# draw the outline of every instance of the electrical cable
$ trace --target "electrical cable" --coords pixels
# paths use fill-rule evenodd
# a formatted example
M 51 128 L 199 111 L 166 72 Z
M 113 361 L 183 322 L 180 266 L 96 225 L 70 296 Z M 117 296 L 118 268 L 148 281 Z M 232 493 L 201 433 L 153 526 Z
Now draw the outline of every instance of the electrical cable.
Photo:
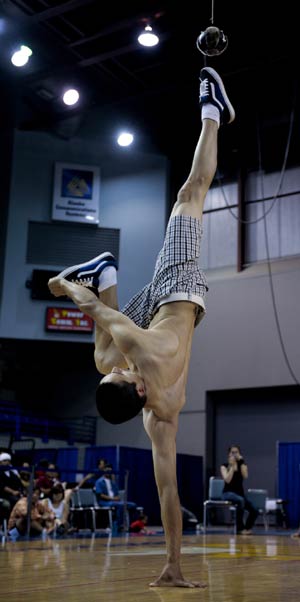
M 263 220 L 270 213 L 278 199 L 283 183 L 290 146 L 291 138 L 293 130 L 295 110 L 294 111 L 294 107 L 291 112 L 289 125 L 289 129 L 287 143 L 284 158 L 277 189 L 273 198 L 271 205 L 265 212 L 262 216 L 253 220 L 243 220 L 233 212 L 227 199 L 225 193 L 223 185 L 220 178 L 219 172 L 217 170 L 217 177 L 220 188 L 226 205 L 232 217 L 238 221 L 243 224 L 249 225 L 257 223 Z M 262 200 L 263 202 L 264 196 Z
M 267 223 L 266 214 L 264 214 L 264 228 L 267 262 L 271 296 L 275 320 L 279 339 L 281 348 L 286 364 L 291 376 L 296 384 L 300 386 L 300 383 L 293 370 L 290 362 L 288 356 L 284 342 L 281 329 L 278 312 L 276 301 L 270 255 L 269 240 L 267 227 Z M 262 171 L 262 161 L 261 144 L 259 132 L 259 128 L 257 126 L 257 139 L 258 149 L 259 167 L 259 171 L 261 174 L 261 188 L 262 196 L 264 199 L 264 177 Z M 285 160 L 287 157 L 287 152 L 286 154 Z
M 223 185 L 218 172 L 217 173 L 218 182 L 226 205 L 232 217 L 241 223 L 246 225 L 258 223 L 262 220 L 264 221 L 264 228 L 266 251 L 268 271 L 272 303 L 277 331 L 281 348 L 285 361 L 287 367 L 292 378 L 299 387 L 300 383 L 290 363 L 283 339 L 279 318 L 275 295 L 273 277 L 271 263 L 267 225 L 267 217 L 275 205 L 281 190 L 284 178 L 289 152 L 294 123 L 296 100 L 296 94 L 295 92 L 294 102 L 290 117 L 287 142 L 277 190 L 274 196 L 270 207 L 258 218 L 254 220 L 243 220 L 233 212 L 226 197 Z M 262 169 L 262 162 L 260 138 L 258 127 L 257 129 L 258 156 L 259 164 L 259 172 L 261 175 L 262 199 L 264 199 L 264 183 Z

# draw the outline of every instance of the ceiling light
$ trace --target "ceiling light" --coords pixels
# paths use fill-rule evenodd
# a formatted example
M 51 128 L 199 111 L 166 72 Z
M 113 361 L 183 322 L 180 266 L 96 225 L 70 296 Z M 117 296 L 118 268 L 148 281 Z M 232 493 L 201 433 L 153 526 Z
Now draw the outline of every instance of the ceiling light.
M 159 41 L 159 37 L 155 34 L 153 33 L 151 25 L 147 25 L 142 33 L 140 34 L 138 38 L 138 42 L 142 45 L 147 47 L 151 47 L 157 45 Z
M 12 56 L 11 59 L 12 64 L 17 67 L 21 67 L 25 65 L 28 61 L 30 56 L 32 55 L 32 51 L 29 47 L 22 45 L 21 45 L 19 49 L 20 50 L 15 51 Z
M 79 94 L 77 90 L 75 89 L 70 89 L 66 91 L 63 96 L 63 101 L 66 105 L 70 106 L 75 104 L 78 102 L 79 98 Z
M 133 135 L 131 133 L 127 132 L 122 132 L 118 137 L 117 141 L 119 145 L 124 147 L 127 146 L 131 145 L 134 139 Z

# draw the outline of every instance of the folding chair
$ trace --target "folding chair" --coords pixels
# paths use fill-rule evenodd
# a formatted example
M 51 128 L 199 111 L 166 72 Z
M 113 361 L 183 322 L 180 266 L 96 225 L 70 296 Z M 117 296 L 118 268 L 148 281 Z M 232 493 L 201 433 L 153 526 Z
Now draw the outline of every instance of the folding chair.
M 259 513 L 263 517 L 263 521 L 265 530 L 268 530 L 269 526 L 266 506 L 266 502 L 268 497 L 268 491 L 264 489 L 248 489 L 246 495 L 247 499 L 251 502 L 254 507 Z
M 112 515 L 114 508 L 108 508 L 99 506 L 93 489 L 80 489 L 73 492 L 70 499 L 70 509 L 73 520 L 77 514 L 82 516 L 85 528 L 90 528 L 94 533 L 97 528 L 97 516 L 102 514 L 104 517 L 104 511 L 107 518 L 107 522 L 100 527 L 103 528 L 109 527 L 112 531 L 113 524 Z M 90 526 L 88 526 L 88 520 L 89 514 L 91 519 Z
M 203 504 L 203 532 L 206 533 L 208 512 L 206 511 L 214 507 L 217 508 L 229 509 L 230 512 L 232 512 L 234 521 L 234 533 L 237 534 L 237 506 L 233 502 L 224 500 L 222 498 L 222 494 L 224 486 L 224 482 L 223 479 L 212 476 L 209 480 L 209 497 Z

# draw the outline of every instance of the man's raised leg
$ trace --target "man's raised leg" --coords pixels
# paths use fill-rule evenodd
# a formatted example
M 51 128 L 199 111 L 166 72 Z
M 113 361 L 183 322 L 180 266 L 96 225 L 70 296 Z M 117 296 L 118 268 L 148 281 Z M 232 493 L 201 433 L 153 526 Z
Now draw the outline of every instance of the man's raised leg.
M 202 128 L 198 143 L 196 147 L 190 173 L 185 183 L 179 191 L 177 199 L 172 212 L 171 217 L 177 215 L 187 215 L 202 220 L 202 216 L 205 197 L 212 181 L 217 167 L 217 144 L 218 130 L 220 123 L 229 123 L 233 121 L 235 116 L 234 110 L 228 98 L 222 81 L 220 77 L 214 69 L 208 67 L 201 70 L 200 100 L 202 123 Z

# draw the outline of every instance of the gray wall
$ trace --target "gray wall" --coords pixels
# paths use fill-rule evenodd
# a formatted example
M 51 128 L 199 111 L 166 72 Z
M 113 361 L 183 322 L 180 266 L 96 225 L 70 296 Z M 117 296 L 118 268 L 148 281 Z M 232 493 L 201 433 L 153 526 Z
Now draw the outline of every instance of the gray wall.
M 248 391 L 230 392 L 223 393 L 224 399 L 216 403 L 215 444 L 215 460 L 216 474 L 220 477 L 219 466 L 227 461 L 227 450 L 230 444 L 241 444 L 241 450 L 249 469 L 248 479 L 244 483 L 245 492 L 248 488 L 266 488 L 272 498 L 277 495 L 277 462 L 276 445 L 277 441 L 299 441 L 300 426 L 299 393 L 298 398 L 286 388 L 280 394 L 277 387 L 273 391 L 264 389 Z
M 15 131 L 15 137 L 5 263 L 4 283 L 0 321 L 0 337 L 9 338 L 84 341 L 92 340 L 92 335 L 63 335 L 44 332 L 45 309 L 49 302 L 31 300 L 29 290 L 25 288 L 25 281 L 30 278 L 34 268 L 60 270 L 67 266 L 26 264 L 27 226 L 29 220 L 50 222 L 54 166 L 57 161 L 99 165 L 101 172 L 100 199 L 100 227 L 120 228 L 119 302 L 122 306 L 128 298 L 151 279 L 155 258 L 163 240 L 167 201 L 167 168 L 166 159 L 158 156 L 137 154 L 128 149 L 101 146 L 101 140 L 75 138 L 67 142 L 47 134 Z M 87 259 L 82 249 L 82 261 Z
M 45 302 L 32 301 L 24 283 L 35 266 L 25 264 L 27 220 L 50 221 L 54 161 L 70 161 L 99 165 L 101 169 L 101 189 L 100 212 L 102 226 L 121 228 L 121 243 L 119 280 L 121 305 L 151 277 L 155 256 L 162 242 L 165 226 L 166 194 L 166 166 L 164 158 L 124 154 L 117 150 L 113 153 L 105 153 L 99 142 L 89 142 L 77 139 L 68 142 L 52 138 L 48 134 L 16 133 L 5 268 L 3 301 L 0 320 L 0 337 L 59 340 L 60 335 L 46 334 L 43 329 Z M 206 455 L 206 400 L 208 391 L 278 386 L 294 384 L 285 363 L 279 342 L 271 299 L 267 266 L 263 263 L 251 266 L 238 275 L 233 268 L 207 272 L 210 289 L 207 298 L 207 316 L 195 332 L 187 391 L 187 404 L 181 415 L 177 440 L 179 453 Z M 283 336 L 289 358 L 300 380 L 299 313 L 300 283 L 300 258 L 272 262 L 276 299 Z M 150 445 L 139 417 L 124 426 L 113 427 L 99 419 L 98 444 L 120 444 L 148 448 Z M 255 454 L 245 448 L 245 455 L 251 459 L 250 471 L 260 459 L 261 450 L 257 440 Z M 269 406 L 260 410 L 272 420 L 272 412 Z M 63 335 L 62 340 L 77 340 L 72 336 Z M 288 421 L 294 421 L 296 416 L 289 412 Z M 223 415 L 222 431 L 224 435 L 226 423 Z M 93 340 L 86 335 L 78 341 Z M 57 270 L 65 266 L 52 266 Z M 288 431 L 287 422 L 283 435 Z

